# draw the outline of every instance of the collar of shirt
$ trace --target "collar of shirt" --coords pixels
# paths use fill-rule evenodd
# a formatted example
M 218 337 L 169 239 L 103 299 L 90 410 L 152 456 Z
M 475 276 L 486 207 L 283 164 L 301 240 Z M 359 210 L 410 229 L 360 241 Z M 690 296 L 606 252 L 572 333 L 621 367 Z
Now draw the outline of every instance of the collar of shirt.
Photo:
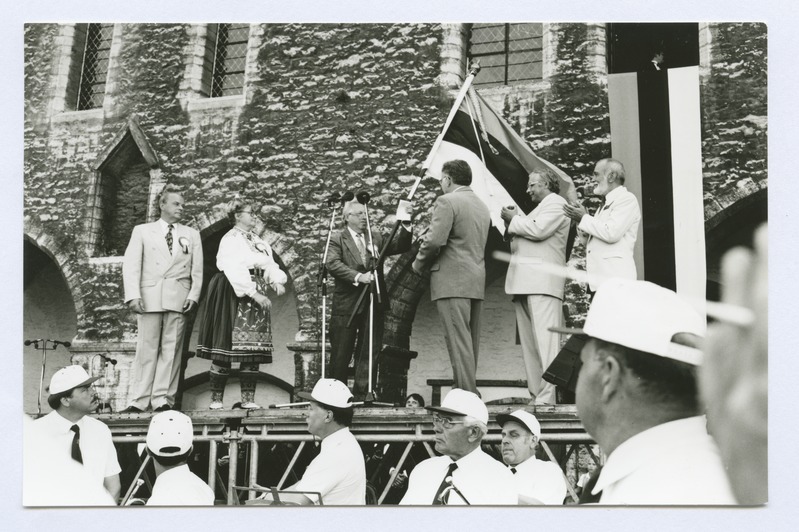
M 614 201 L 627 192 L 627 188 L 623 186 L 619 186 L 608 193 L 605 197 L 605 201 L 604 203 L 606 208 Z
M 362 233 L 360 234 L 356 232 L 348 226 L 347 227 L 347 228 L 351 235 L 353 239 L 357 242 L 358 238 L 359 235 L 364 237 L 364 244 L 366 244 L 366 237 Z
M 459 186 L 450 192 L 456 192 L 460 190 L 464 189 L 468 187 L 467 185 L 461 185 Z
M 458 471 L 462 468 L 469 468 L 480 463 L 483 452 L 479 446 L 468 454 L 455 461 L 458 465 Z
M 591 493 L 596 494 L 634 472 L 644 465 L 662 454 L 673 453 L 675 443 L 695 441 L 697 434 L 706 433 L 706 416 L 696 416 L 661 424 L 636 434 L 619 445 L 608 458 Z
M 350 433 L 349 428 L 345 427 L 345 428 L 340 429 L 324 438 L 321 443 L 321 450 L 323 451 L 330 448 L 338 445 L 345 441 Z
M 71 432 L 71 427 L 74 425 L 78 425 L 83 431 L 83 417 L 76 422 L 72 422 L 64 417 L 56 411 L 52 412 L 53 427 L 58 429 L 58 432 L 66 434 Z
M 187 464 L 183 464 L 178 466 L 171 468 L 163 472 L 158 476 L 157 480 L 165 481 L 169 481 L 174 477 L 179 477 L 186 474 L 191 473 Z
M 163 235 L 166 236 L 170 224 L 169 224 L 165 221 L 162 219 L 158 219 L 159 226 Z M 177 228 L 178 223 L 173 223 L 173 235 L 174 235 Z

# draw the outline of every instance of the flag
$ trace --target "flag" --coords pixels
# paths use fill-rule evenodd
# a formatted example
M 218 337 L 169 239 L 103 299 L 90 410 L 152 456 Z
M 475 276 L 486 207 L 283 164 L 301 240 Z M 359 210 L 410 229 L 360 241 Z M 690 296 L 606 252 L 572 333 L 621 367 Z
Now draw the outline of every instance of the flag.
M 472 171 L 472 190 L 487 206 L 491 215 L 492 223 L 503 233 L 505 224 L 500 217 L 501 207 L 513 205 L 526 214 L 530 212 L 534 206 L 526 191 L 529 175 L 533 170 L 548 168 L 560 178 L 560 195 L 570 201 L 576 201 L 577 197 L 573 181 L 569 176 L 547 161 L 537 156 L 525 141 L 474 89 L 470 89 L 443 135 L 443 140 L 429 161 L 428 173 L 440 180 L 443 163 L 460 158 L 468 163 Z

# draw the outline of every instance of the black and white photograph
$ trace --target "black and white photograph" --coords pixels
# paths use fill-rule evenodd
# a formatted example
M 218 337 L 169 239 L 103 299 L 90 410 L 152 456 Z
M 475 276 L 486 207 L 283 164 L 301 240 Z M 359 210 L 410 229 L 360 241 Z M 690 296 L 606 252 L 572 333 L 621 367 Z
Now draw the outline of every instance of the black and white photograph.
M 21 97 L 10 109 L 21 125 L 8 136 L 20 166 L 9 174 L 9 242 L 18 242 L 6 283 L 20 303 L 7 324 L 14 388 L 8 404 L 22 406 L 23 422 L 8 456 L 19 468 L 11 503 L 21 528 L 70 516 L 87 523 L 127 510 L 153 526 L 225 526 L 236 506 L 247 523 L 270 522 L 265 506 L 281 507 L 275 521 L 340 529 L 353 519 L 385 530 L 408 526 L 493 526 L 505 516 L 517 524 L 581 525 L 596 518 L 601 530 L 638 509 L 634 518 L 729 523 L 776 521 L 774 434 L 786 436 L 771 404 L 769 356 L 769 274 L 791 263 L 789 239 L 777 220 L 768 239 L 770 200 L 770 127 L 792 113 L 774 106 L 777 72 L 770 54 L 789 25 L 774 9 L 751 11 L 623 14 L 619 5 L 559 13 L 510 2 L 427 13 L 414 1 L 412 15 L 348 2 L 315 14 L 246 9 L 168 10 L 168 15 L 109 8 L 16 15 L 12 78 Z M 20 426 L 16 406 L 7 421 Z

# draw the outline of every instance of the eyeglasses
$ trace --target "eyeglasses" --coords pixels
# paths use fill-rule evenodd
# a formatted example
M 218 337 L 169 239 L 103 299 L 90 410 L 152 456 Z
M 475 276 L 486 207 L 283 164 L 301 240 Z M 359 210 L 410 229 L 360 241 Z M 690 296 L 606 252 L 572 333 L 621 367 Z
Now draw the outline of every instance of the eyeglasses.
M 432 418 L 433 426 L 440 426 L 445 429 L 449 429 L 456 425 L 465 423 L 465 421 L 455 421 L 450 418 L 444 417 L 439 416 L 438 414 L 434 413 Z

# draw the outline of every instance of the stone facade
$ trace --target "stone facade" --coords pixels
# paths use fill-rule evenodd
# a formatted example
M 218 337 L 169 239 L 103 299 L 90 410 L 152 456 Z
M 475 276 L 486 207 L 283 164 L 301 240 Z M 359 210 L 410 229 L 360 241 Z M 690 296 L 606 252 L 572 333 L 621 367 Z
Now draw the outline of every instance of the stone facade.
M 115 407 L 123 406 L 136 332 L 135 320 L 123 303 L 120 256 L 104 256 L 104 223 L 126 206 L 109 207 L 102 190 L 117 175 L 108 168 L 136 163 L 145 167 L 146 197 L 140 199 L 142 222 L 158 218 L 154 195 L 167 183 L 183 190 L 187 207 L 183 221 L 199 230 L 206 246 L 206 264 L 213 264 L 212 245 L 227 229 L 223 211 L 234 195 L 252 198 L 260 206 L 258 231 L 270 242 L 291 280 L 281 320 L 284 365 L 262 368 L 301 390 L 312 385 L 319 368 L 320 338 L 316 276 L 330 214 L 324 200 L 333 191 L 368 189 L 373 194 L 369 209 L 372 226 L 388 230 L 393 223 L 396 203 L 409 189 L 446 116 L 465 69 L 466 27 L 462 24 L 251 24 L 243 95 L 208 99 L 199 92 L 205 26 L 188 24 L 115 24 L 104 106 L 85 112 L 65 109 L 73 32 L 71 25 L 29 24 L 25 30 L 25 165 L 24 230 L 27 243 L 47 253 L 61 273 L 75 308 L 74 359 L 94 367 L 96 353 L 112 353 L 120 360 L 107 384 L 113 388 Z M 543 156 L 573 175 L 579 188 L 587 177 L 584 167 L 609 151 L 604 59 L 604 25 L 546 24 L 544 36 L 544 79 L 526 84 L 482 90 Z M 747 26 L 746 41 L 729 25 L 702 26 L 704 128 L 710 161 L 706 178 L 707 218 L 730 205 L 716 205 L 722 191 L 734 187 L 737 196 L 765 188 L 765 27 Z M 451 377 L 435 314 L 426 297 L 427 281 L 410 270 L 413 251 L 387 261 L 390 306 L 385 339 L 410 365 L 408 388 L 429 397 L 425 379 Z M 484 345 L 478 378 L 518 378 L 522 361 L 514 342 L 513 309 L 502 290 L 503 265 L 490 265 L 488 301 L 493 317 L 484 327 Z M 439 191 L 435 182 L 424 181 L 416 195 L 416 236 L 428 225 L 430 207 Z M 740 141 L 758 159 L 733 171 L 733 156 L 712 142 Z M 582 128 L 568 134 L 556 121 L 580 107 Z M 743 48 L 763 68 L 741 67 L 726 59 Z M 733 103 L 738 82 L 746 83 L 747 113 Z M 589 89 L 590 106 L 583 107 L 586 92 L 569 90 L 571 78 Z M 586 306 L 570 304 L 571 321 L 578 322 Z M 574 285 L 568 292 L 579 302 L 581 290 Z M 580 264 L 582 250 L 577 248 L 573 260 Z

